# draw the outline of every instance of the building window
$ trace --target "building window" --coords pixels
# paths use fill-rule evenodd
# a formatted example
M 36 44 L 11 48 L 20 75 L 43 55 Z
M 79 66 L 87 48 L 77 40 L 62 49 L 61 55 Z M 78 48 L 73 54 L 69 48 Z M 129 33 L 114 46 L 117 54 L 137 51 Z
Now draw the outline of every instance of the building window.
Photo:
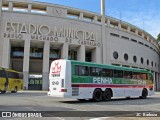
M 61 51 L 58 49 L 50 49 L 50 59 L 56 60 L 54 59 L 59 59 L 61 55 Z
M 141 63 L 143 64 L 144 61 L 142 57 L 141 58 Z
M 11 57 L 21 57 L 21 59 L 24 55 L 24 48 L 22 47 L 11 47 Z
M 113 57 L 116 59 L 118 59 L 118 52 L 115 51 L 113 54 Z
M 133 56 L 133 60 L 136 64 L 137 60 L 137 57 L 135 56 Z
M 128 54 L 126 52 L 124 55 L 124 58 L 127 62 L 128 58 Z
M 114 33 L 110 33 L 111 36 L 119 37 L 119 35 Z
M 153 60 L 151 63 L 152 67 L 153 67 Z
M 77 51 L 69 51 L 68 56 L 69 59 L 72 60 L 77 60 Z
M 149 60 L 147 58 L 147 65 L 149 65 Z

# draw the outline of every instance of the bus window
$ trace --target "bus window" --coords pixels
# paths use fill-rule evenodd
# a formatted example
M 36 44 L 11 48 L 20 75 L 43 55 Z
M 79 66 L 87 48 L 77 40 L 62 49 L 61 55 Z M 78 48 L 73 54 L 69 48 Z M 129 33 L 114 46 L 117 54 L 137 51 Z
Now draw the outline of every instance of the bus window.
M 101 76 L 102 74 L 102 69 L 100 68 L 96 68 L 96 74 L 97 76 Z
M 96 76 L 96 68 L 92 67 L 90 69 L 90 75 L 92 76 Z
M 132 78 L 132 72 L 130 71 L 124 71 L 123 78 L 127 78 L 130 79 Z
M 114 77 L 117 78 L 123 78 L 123 71 L 121 70 L 114 70 Z
M 148 79 L 148 77 L 146 73 L 141 73 L 141 79 L 146 80 Z
M 82 76 L 88 76 L 88 67 L 84 66 L 79 66 L 79 75 Z
M 102 74 L 102 69 L 101 68 L 91 67 L 90 70 L 90 75 L 93 76 L 101 76 Z
M 102 71 L 103 75 L 103 77 L 113 77 L 113 70 L 109 69 L 103 69 L 103 73 Z
M 135 72 L 133 72 L 133 79 L 141 79 L 141 73 Z
M 77 64 L 75 67 L 75 75 L 79 75 L 79 66 Z

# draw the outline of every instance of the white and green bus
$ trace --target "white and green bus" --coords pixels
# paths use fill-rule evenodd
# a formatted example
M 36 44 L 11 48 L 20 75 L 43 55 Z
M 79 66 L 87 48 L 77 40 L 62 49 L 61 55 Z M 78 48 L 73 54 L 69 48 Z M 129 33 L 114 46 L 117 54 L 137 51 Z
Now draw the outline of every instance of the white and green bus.
M 71 60 L 67 60 L 59 59 L 61 60 L 56 60 L 51 63 L 50 71 L 49 76 L 49 87 L 48 96 L 59 97 L 74 98 L 80 100 L 92 99 L 92 100 L 96 101 L 100 101 L 104 100 L 107 101 L 111 99 L 113 97 L 128 97 L 126 98 L 134 97 L 147 98 L 147 96 L 150 96 L 154 94 L 154 92 L 153 77 L 151 72 L 146 70 L 142 69 L 131 68 L 118 66 L 108 65 L 99 64 L 88 62 L 82 62 Z

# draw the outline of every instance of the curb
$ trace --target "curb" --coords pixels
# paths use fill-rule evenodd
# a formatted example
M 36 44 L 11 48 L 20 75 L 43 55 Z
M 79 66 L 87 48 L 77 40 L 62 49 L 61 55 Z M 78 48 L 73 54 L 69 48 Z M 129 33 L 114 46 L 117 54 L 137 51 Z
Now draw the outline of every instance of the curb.
M 24 91 L 17 91 L 20 93 L 47 93 L 49 91 L 36 91 L 30 90 L 26 90 Z

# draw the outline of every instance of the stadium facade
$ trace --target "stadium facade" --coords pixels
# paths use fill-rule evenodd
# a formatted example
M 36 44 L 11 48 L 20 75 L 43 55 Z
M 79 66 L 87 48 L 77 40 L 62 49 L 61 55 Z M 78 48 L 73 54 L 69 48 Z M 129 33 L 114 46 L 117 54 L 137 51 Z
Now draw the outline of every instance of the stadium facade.
M 48 90 L 48 82 L 49 66 L 53 60 L 62 58 L 67 59 L 72 59 L 82 61 L 86 61 L 99 63 L 106 64 L 110 64 L 149 70 L 153 72 L 154 77 L 155 89 L 156 91 L 160 89 L 160 78 L 159 47 L 157 41 L 150 34 L 143 30 L 133 25 L 123 21 L 114 18 L 91 12 L 64 6 L 52 4 L 37 2 L 22 0 L 0 0 L 0 66 L 17 70 L 23 72 L 24 76 L 24 88 L 32 90 Z

